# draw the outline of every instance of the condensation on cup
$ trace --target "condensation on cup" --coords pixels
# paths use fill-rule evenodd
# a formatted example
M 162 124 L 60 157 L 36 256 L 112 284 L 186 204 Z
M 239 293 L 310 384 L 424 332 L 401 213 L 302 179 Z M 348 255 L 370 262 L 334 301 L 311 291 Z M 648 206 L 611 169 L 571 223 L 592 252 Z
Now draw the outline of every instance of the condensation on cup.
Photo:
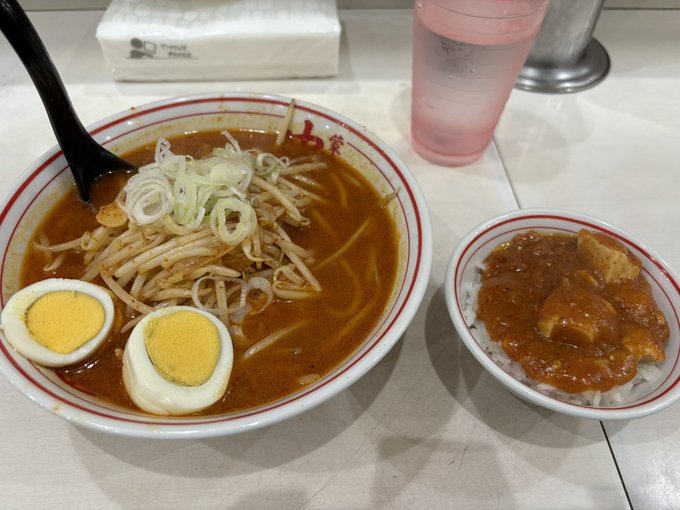
M 412 143 L 417 152 L 432 163 L 448 166 L 459 166 L 473 162 L 481 156 L 487 147 L 519 73 L 530 51 L 548 7 L 549 0 L 416 0 L 414 6 L 412 89 Z

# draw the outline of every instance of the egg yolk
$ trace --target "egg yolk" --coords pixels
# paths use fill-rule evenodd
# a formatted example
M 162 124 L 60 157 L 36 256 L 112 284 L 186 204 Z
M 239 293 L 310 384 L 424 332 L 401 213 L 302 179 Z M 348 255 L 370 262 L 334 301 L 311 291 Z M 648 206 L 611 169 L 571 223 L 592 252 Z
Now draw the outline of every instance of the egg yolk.
M 144 329 L 145 345 L 149 357 L 159 374 L 169 381 L 182 386 L 197 386 L 206 382 L 212 375 L 217 365 L 220 353 L 220 337 L 219 332 L 213 323 L 207 318 L 201 314 L 189 311 L 181 311 L 149 320 Z
M 96 336 L 103 326 L 105 321 L 105 310 L 101 303 L 91 296 L 77 291 L 56 291 L 46 293 L 37 299 L 27 310 L 25 320 L 26 325 L 32 338 L 53 352 L 64 354 L 71 353 Z

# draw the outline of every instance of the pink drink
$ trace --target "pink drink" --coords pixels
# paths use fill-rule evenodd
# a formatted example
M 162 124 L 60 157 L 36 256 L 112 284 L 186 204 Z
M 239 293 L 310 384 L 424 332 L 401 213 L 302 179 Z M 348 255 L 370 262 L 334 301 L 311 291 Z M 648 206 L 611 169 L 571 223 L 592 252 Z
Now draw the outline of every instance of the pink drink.
M 548 0 L 416 0 L 414 10 L 412 108 L 412 142 L 417 152 L 432 162 L 445 165 L 462 165 L 470 163 L 482 155 L 489 142 L 521 68 L 530 50 L 548 6 Z

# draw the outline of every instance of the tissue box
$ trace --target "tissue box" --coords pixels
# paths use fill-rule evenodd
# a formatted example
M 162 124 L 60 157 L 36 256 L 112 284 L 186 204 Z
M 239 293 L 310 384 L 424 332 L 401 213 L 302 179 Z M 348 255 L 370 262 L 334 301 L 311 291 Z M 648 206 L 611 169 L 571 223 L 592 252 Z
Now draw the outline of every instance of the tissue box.
M 337 15 L 336 0 L 197 0 L 190 2 L 179 0 L 112 0 L 99 25 L 96 34 L 115 80 L 140 81 L 241 80 L 331 76 L 337 74 L 341 27 Z

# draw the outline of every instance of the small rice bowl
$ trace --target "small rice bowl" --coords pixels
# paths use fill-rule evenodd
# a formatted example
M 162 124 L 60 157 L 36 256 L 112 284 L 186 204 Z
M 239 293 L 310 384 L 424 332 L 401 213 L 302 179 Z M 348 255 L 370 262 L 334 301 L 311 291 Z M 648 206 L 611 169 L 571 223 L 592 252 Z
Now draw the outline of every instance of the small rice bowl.
M 642 417 L 661 411 L 680 399 L 680 278 L 662 257 L 626 231 L 601 220 L 578 212 L 546 208 L 511 210 L 488 219 L 468 231 L 460 240 L 454 249 L 448 262 L 443 289 L 449 316 L 462 342 L 484 370 L 515 395 L 538 406 L 567 415 L 598 420 L 628 420 Z M 498 344 L 489 339 L 483 324 L 476 320 L 477 294 L 481 274 L 479 266 L 496 246 L 512 239 L 516 234 L 529 230 L 575 234 L 582 228 L 598 231 L 617 238 L 642 261 L 644 274 L 650 284 L 657 304 L 668 321 L 670 336 L 665 348 L 666 360 L 655 365 L 639 366 L 639 378 L 607 394 L 572 395 L 557 391 L 529 380 L 519 364 L 511 362 Z

